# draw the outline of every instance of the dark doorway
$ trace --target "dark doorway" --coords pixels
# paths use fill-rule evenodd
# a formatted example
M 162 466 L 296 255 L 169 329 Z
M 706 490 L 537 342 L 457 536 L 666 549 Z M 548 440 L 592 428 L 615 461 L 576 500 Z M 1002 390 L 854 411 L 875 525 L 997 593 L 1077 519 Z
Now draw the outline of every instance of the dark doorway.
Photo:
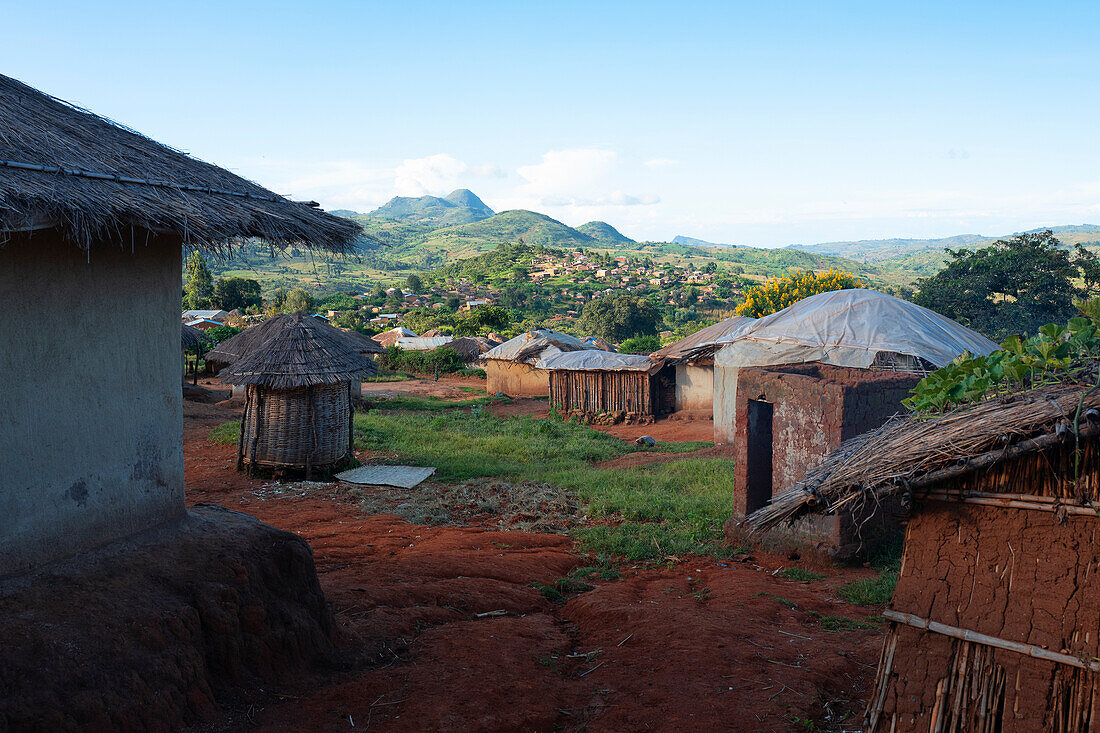
M 759 400 L 749 400 L 747 420 L 747 459 L 746 514 L 750 514 L 766 505 L 772 497 L 773 443 L 773 407 L 771 403 Z

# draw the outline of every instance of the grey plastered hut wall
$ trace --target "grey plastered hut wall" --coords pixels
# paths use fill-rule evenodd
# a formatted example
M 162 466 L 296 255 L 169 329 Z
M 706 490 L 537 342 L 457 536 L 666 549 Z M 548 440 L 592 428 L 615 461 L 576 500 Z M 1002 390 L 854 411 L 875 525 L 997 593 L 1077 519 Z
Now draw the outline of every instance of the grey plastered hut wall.
M 291 244 L 338 253 L 352 250 L 360 229 L 355 224 L 304 204 L 291 202 L 225 170 L 197 160 L 86 111 L 0 75 L 0 343 L 0 380 L 6 392 L 0 402 L 0 444 L 4 453 L 4 470 L 0 474 L 0 575 L 16 572 L 147 528 L 184 513 L 181 399 L 179 373 L 181 248 L 197 248 L 209 254 L 227 253 L 235 240 L 261 237 L 274 251 Z M 117 361 L 121 352 L 126 366 L 105 380 L 95 365 Z
M 314 469 L 332 468 L 352 451 L 352 429 L 351 384 L 377 372 L 374 362 L 354 350 L 339 332 L 309 316 L 295 315 L 281 320 L 282 328 L 262 346 L 227 369 L 223 377 L 228 383 L 247 387 L 246 401 L 238 445 L 238 466 L 304 469 L 308 479 Z

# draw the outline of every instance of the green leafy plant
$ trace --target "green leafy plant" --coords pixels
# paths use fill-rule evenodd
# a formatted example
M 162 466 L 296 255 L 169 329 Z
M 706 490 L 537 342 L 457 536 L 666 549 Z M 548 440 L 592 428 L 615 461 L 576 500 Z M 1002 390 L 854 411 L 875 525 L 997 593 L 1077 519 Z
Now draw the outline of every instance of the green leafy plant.
M 931 373 L 915 386 L 910 397 L 903 402 L 909 409 L 921 415 L 935 415 L 958 406 L 977 402 L 990 397 L 1040 386 L 1080 381 L 1082 375 L 1100 360 L 1100 338 L 1096 324 L 1089 318 L 1078 317 L 1070 319 L 1066 325 L 1046 324 L 1033 336 L 1025 339 L 1015 334 L 1006 339 L 999 350 L 983 357 L 964 355 L 948 366 Z

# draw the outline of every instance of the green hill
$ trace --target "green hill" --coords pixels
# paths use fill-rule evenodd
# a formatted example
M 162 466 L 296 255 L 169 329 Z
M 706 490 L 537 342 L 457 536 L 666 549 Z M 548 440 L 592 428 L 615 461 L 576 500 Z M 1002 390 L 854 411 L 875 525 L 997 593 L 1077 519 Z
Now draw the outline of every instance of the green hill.
M 482 220 L 491 217 L 494 212 L 475 195 L 467 189 L 459 189 L 442 198 L 433 196 L 409 197 L 395 197 L 385 204 L 366 215 L 374 219 L 431 225 L 437 227 L 465 224 Z
M 594 239 L 546 215 L 524 210 L 512 210 L 472 223 L 435 229 L 420 239 L 416 245 L 427 249 L 442 251 L 459 258 L 495 249 L 498 245 L 519 242 L 530 245 L 563 248 L 590 247 L 597 243 Z
M 635 243 L 635 241 L 623 235 L 611 225 L 601 221 L 593 221 L 576 227 L 576 231 L 589 236 L 601 243 L 613 246 L 618 246 Z

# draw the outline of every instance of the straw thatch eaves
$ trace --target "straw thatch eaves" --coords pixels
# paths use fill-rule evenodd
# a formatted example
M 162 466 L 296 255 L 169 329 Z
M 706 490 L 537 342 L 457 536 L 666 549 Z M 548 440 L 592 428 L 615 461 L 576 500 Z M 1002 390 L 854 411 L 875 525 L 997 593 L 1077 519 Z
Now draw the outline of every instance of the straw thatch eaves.
M 376 373 L 377 368 L 374 362 L 358 353 L 342 338 L 312 318 L 295 315 L 284 322 L 284 327 L 261 347 L 228 368 L 222 375 L 223 380 L 231 384 L 254 385 L 281 390 L 353 382 Z
M 216 367 L 230 365 L 262 348 L 298 316 L 292 315 L 280 315 L 268 319 L 218 344 L 205 355 L 206 361 Z M 314 317 L 312 321 L 322 330 L 331 333 L 338 338 L 344 339 L 350 348 L 360 354 L 383 353 L 384 349 L 372 339 L 357 332 L 336 328 Z
M 748 525 L 755 530 L 765 530 L 809 512 L 832 513 L 864 504 L 880 502 L 890 494 L 907 494 L 916 499 L 938 483 L 990 467 L 1012 459 L 1064 445 L 1100 439 L 1100 391 L 1082 385 L 1059 385 L 997 398 L 931 418 L 897 418 L 878 429 L 848 440 L 796 485 L 748 518 Z
M 229 242 L 259 237 L 274 250 L 296 245 L 338 253 L 352 252 L 362 229 L 354 222 L 322 212 L 315 203 L 292 202 L 226 170 L 191 157 L 104 118 L 40 92 L 16 80 L 0 75 L 0 232 L 57 227 L 85 250 L 99 239 L 119 239 L 119 235 L 141 229 L 182 234 L 186 245 L 223 255 Z
M 186 324 L 181 324 L 181 334 L 182 348 L 185 350 L 196 350 L 200 348 L 204 345 L 206 338 L 204 333 L 200 330 Z

